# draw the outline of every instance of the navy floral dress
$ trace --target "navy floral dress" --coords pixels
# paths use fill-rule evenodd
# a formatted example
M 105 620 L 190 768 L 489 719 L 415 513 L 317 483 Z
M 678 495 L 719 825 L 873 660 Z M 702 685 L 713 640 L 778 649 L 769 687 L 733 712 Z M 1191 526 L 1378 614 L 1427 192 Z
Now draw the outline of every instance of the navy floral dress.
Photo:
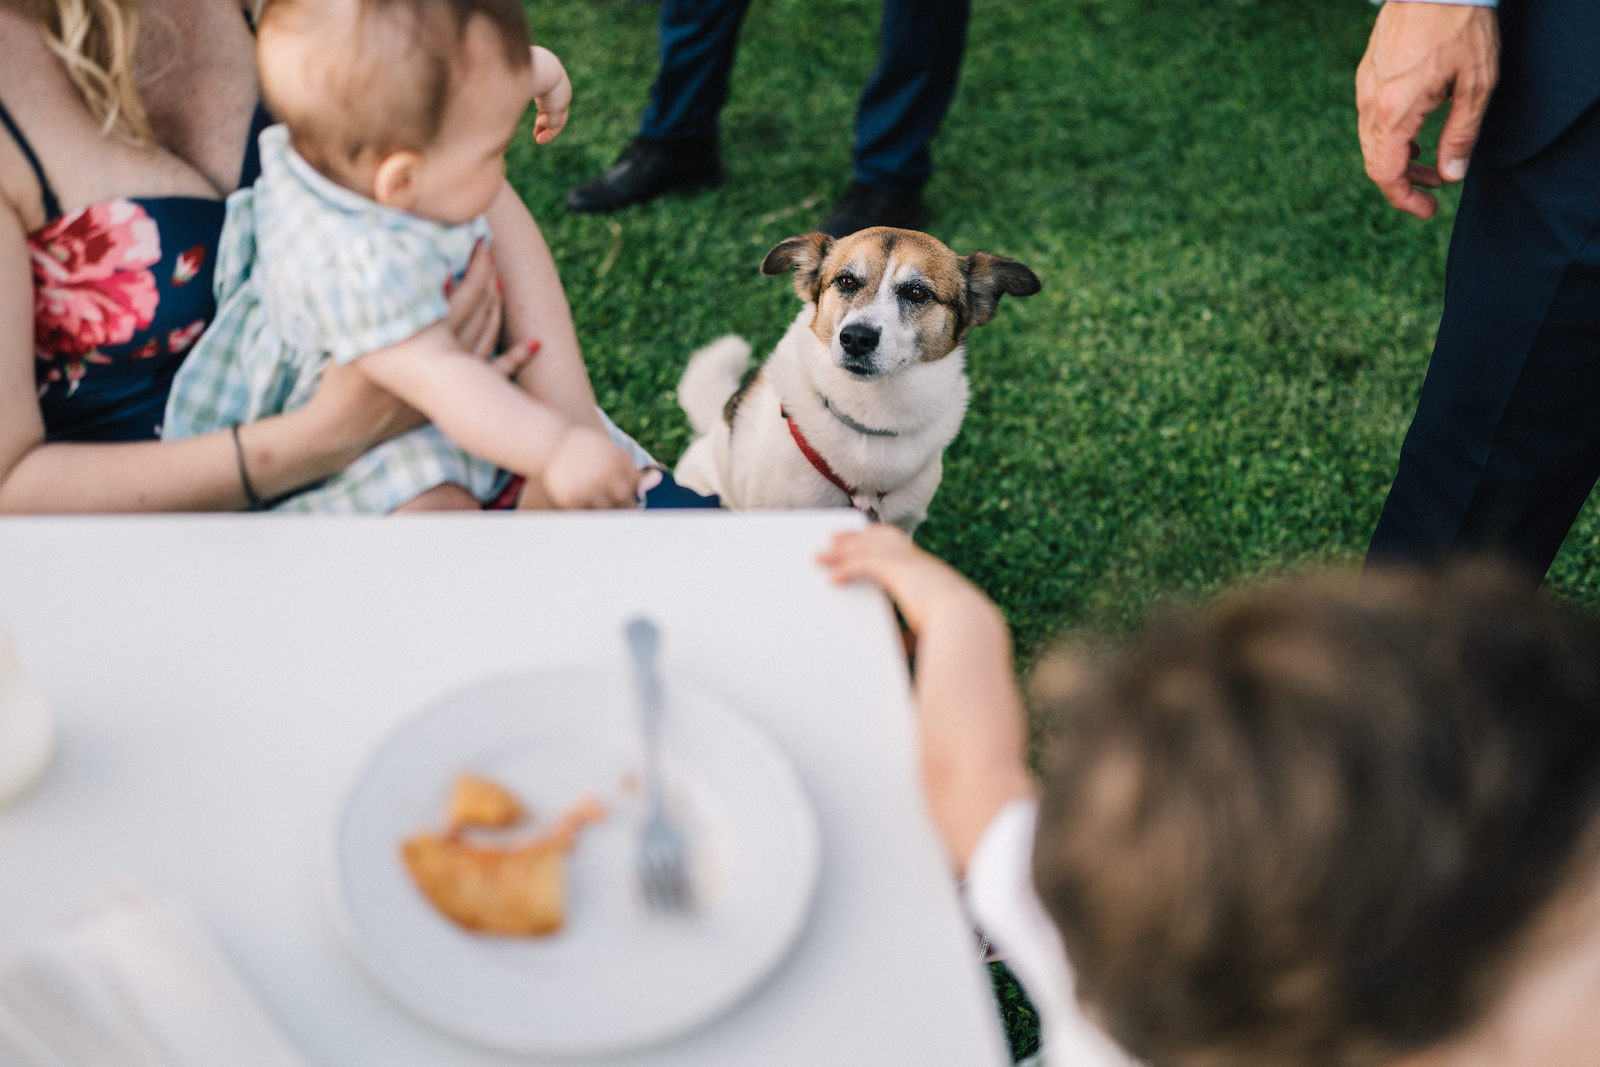
M 113 199 L 64 214 L 36 154 L 2 104 L 0 119 L 36 171 L 47 215 L 46 225 L 27 236 L 35 297 L 35 377 L 48 441 L 131 441 L 157 438 L 172 380 L 180 363 L 215 313 L 212 272 L 224 215 L 223 200 L 190 196 Z M 256 135 L 270 120 L 258 106 L 240 185 L 253 183 L 257 170 Z

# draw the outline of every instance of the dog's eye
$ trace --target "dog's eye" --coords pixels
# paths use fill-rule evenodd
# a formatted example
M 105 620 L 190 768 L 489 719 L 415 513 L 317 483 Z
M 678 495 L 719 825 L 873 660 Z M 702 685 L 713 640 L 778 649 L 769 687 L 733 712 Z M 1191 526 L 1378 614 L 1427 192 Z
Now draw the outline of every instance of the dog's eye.
M 900 298 L 912 303 L 921 304 L 933 299 L 933 292 L 927 287 L 916 282 L 902 287 L 899 291 Z
M 850 274 L 841 274 L 836 277 L 834 284 L 840 291 L 847 294 L 857 292 L 861 287 L 861 280 Z

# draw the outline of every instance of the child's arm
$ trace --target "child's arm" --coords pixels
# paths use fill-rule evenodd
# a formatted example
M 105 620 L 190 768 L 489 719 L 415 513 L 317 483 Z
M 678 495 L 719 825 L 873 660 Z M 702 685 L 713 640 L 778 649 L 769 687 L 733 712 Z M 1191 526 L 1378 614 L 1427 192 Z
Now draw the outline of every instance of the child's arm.
M 953 568 L 915 546 L 907 535 L 893 526 L 877 523 L 863 532 L 837 535 L 830 550 L 819 557 L 838 583 L 862 577 L 878 584 L 895 601 L 917 640 L 914 691 L 921 733 L 924 782 L 934 819 L 959 869 L 964 871 L 973 850 L 991 820 L 1012 800 L 1034 796 L 1034 786 L 1026 765 L 1024 714 L 1012 667 L 1010 634 L 998 607 Z
M 377 383 L 423 413 L 464 450 L 540 483 L 552 503 L 561 508 L 633 506 L 639 474 L 631 459 L 599 430 L 571 423 L 562 414 L 514 387 L 491 365 L 461 350 L 447 324 L 440 322 L 402 342 L 360 357 L 353 365 Z
M 537 111 L 534 133 L 536 143 L 540 145 L 550 144 L 567 124 L 573 92 L 569 78 L 559 59 L 549 49 L 534 45 L 531 50 L 534 95 Z
M 603 430 L 565 294 L 550 250 L 525 204 L 507 183 L 486 215 L 492 233 L 495 261 L 503 287 L 504 334 L 511 340 L 538 340 L 541 348 L 530 364 L 516 376 L 519 385 L 575 423 Z

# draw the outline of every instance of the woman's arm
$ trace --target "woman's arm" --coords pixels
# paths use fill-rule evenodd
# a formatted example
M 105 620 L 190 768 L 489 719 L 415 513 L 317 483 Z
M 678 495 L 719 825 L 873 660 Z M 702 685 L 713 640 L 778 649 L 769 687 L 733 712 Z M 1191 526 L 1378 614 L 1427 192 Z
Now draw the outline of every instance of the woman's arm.
M 146 441 L 117 444 L 47 443 L 34 381 L 32 277 L 22 225 L 11 204 L 0 198 L 0 513 L 228 510 L 243 508 L 247 502 L 231 432 L 215 433 L 177 441 Z M 350 368 L 330 367 L 315 397 L 301 409 L 242 426 L 239 437 L 251 485 L 264 499 L 279 496 L 335 474 L 373 444 L 422 423 L 416 412 Z M 475 263 L 451 299 L 451 320 L 466 344 L 484 350 L 479 336 L 499 320 L 486 260 Z M 492 373 L 511 374 L 528 358 L 519 350 L 501 358 Z
M 510 185 L 506 183 L 487 215 L 493 239 L 493 254 L 504 288 L 505 335 L 513 341 L 539 340 L 542 344 L 537 355 L 517 378 L 519 386 L 562 413 L 571 422 L 602 429 L 593 392 L 585 367 L 567 300 L 550 250 L 530 213 Z

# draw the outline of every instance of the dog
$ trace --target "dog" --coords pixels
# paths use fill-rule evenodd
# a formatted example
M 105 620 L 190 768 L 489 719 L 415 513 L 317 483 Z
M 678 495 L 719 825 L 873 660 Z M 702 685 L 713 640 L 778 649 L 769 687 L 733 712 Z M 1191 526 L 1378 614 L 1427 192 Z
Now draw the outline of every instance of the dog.
M 969 399 L 964 347 L 969 329 L 990 322 L 1002 295 L 1029 296 L 1041 290 L 1037 275 L 1019 262 L 980 251 L 960 257 L 937 239 L 917 231 L 876 226 L 836 240 L 820 232 L 791 237 L 771 248 L 760 266 L 766 276 L 793 270 L 793 285 L 804 306 L 770 356 L 746 381 L 752 347 L 739 336 L 725 336 L 691 355 L 676 393 L 695 435 L 675 469 L 675 480 L 693 490 L 718 495 L 725 506 L 740 509 L 852 506 L 911 532 L 923 520 L 942 477 L 942 453 L 959 431 Z

